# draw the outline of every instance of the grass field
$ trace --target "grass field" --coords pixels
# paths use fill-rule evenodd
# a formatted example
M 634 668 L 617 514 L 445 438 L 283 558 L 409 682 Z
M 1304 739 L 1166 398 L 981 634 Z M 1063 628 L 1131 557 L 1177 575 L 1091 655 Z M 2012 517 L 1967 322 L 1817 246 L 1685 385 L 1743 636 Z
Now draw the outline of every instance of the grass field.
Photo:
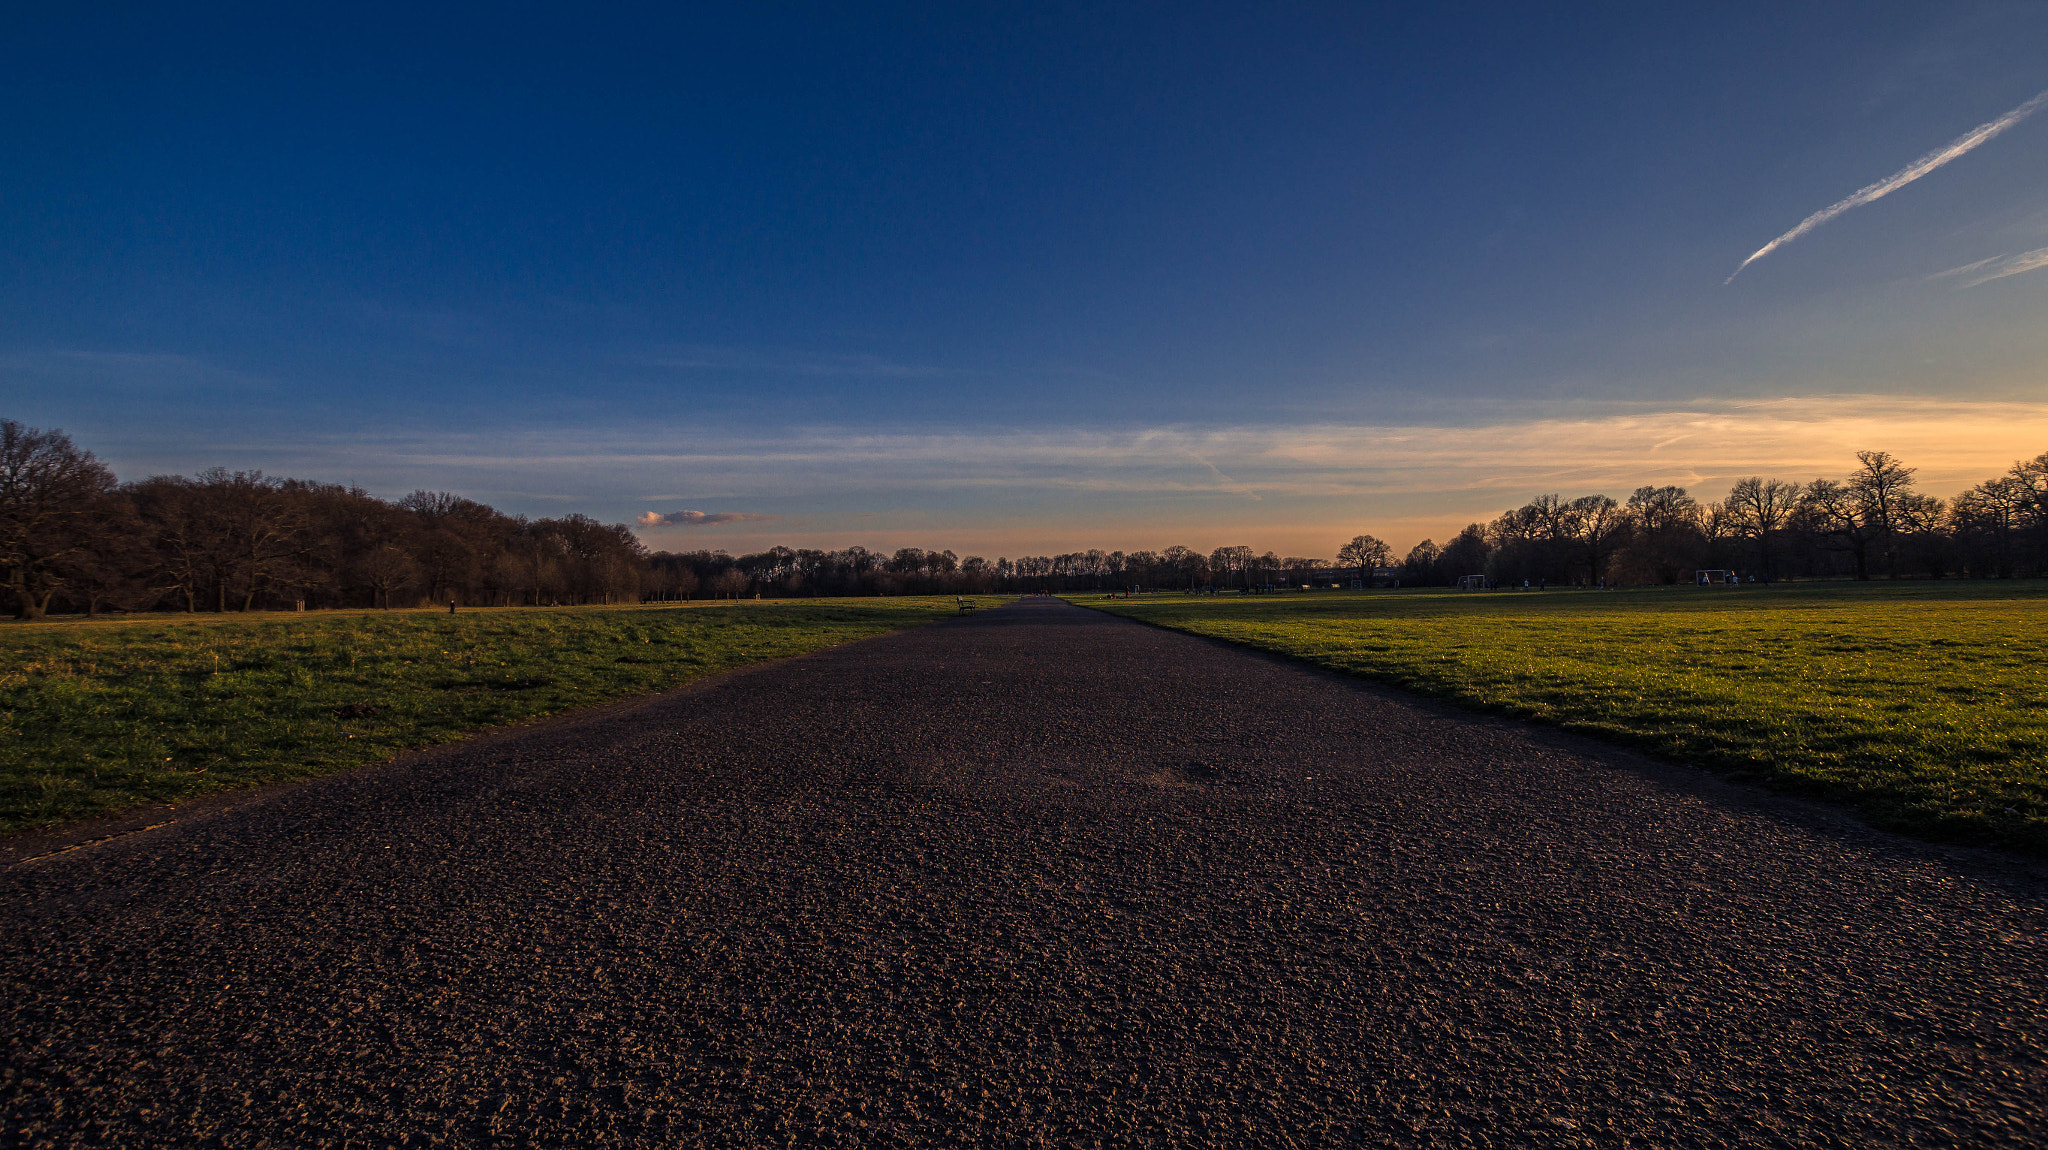
M 1991 843 L 2048 855 L 2048 584 L 1983 582 L 1660 589 L 1610 592 L 1321 592 L 1203 598 L 1165 595 L 1126 601 L 1074 596 L 1076 602 L 1157 624 L 1261 648 L 1478 708 L 1554 724 L 1792 791 L 1855 804 L 1877 825 L 1950 841 Z
M 0 832 L 44 825 L 147 801 L 176 801 L 209 792 L 332 772 L 388 758 L 398 751 L 449 741 L 485 727 L 518 722 L 684 683 L 710 673 L 884 633 L 956 613 L 952 597 L 597 608 L 477 610 L 455 615 L 432 612 L 340 612 L 309 615 L 185 616 L 0 625 Z

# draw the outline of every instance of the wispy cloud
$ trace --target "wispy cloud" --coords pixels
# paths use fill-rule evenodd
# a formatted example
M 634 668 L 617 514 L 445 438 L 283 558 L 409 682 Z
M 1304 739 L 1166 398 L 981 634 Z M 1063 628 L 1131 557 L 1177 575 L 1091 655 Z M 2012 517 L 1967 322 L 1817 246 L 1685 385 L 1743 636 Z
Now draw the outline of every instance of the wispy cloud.
M 1144 546 L 1243 541 L 1308 554 L 1365 529 L 1405 544 L 1488 518 L 1541 492 L 1626 494 L 1639 484 L 1679 483 L 1705 499 L 1719 498 L 1735 478 L 1756 473 L 1795 481 L 1843 473 L 1859 449 L 1885 448 L 1917 467 L 1924 490 L 1945 497 L 2048 449 L 2048 400 L 1973 401 L 1931 397 L 1837 394 L 1760 400 L 1551 404 L 1479 425 L 1308 423 L 912 431 L 834 426 L 751 428 L 633 422 L 619 427 L 446 434 L 408 428 L 271 444 L 265 451 L 200 449 L 117 464 L 124 478 L 226 462 L 312 478 L 348 479 L 391 495 L 421 487 L 456 491 L 513 510 L 559 506 L 529 492 L 573 493 L 576 509 L 657 532 L 703 528 L 728 547 L 926 545 L 939 539 L 996 553 L 1087 545 Z M 784 519 L 746 511 L 648 512 L 653 492 L 667 492 L 654 506 L 775 507 Z
M 1609 488 L 1766 472 L 1790 477 L 1829 473 L 1860 449 L 1878 445 L 1910 459 L 1932 487 L 1994 472 L 2048 447 L 2048 403 L 1850 394 L 1756 400 L 1614 405 L 1469 426 L 1318 423 L 912 432 L 823 427 L 755 430 L 637 426 L 632 429 L 348 441 L 335 449 L 403 477 L 393 489 L 429 484 L 491 492 L 502 475 L 546 476 L 565 487 L 601 474 L 607 486 L 643 490 L 694 490 L 723 499 L 797 501 L 813 507 L 978 502 L 977 490 L 1003 502 L 1154 496 L 1203 505 L 1210 500 L 1438 497 L 1462 491 L 1488 500 L 1545 485 Z M 650 515 L 669 525 L 734 521 L 703 514 Z
M 782 349 L 763 349 L 705 346 L 690 346 L 663 353 L 640 357 L 633 361 L 647 366 L 684 371 L 715 371 L 797 376 L 890 379 L 940 379 L 972 374 L 959 369 L 894 361 L 871 355 L 854 353 L 819 353 Z
M 274 381 L 253 373 L 194 356 L 163 352 L 136 352 L 72 348 L 0 351 L 0 382 L 62 387 L 74 393 L 82 389 L 95 393 L 149 394 L 170 389 L 189 389 L 257 391 L 274 388 Z
M 1811 215 L 1749 256 L 1723 283 L 1729 283 L 1752 263 L 1853 208 L 1873 202 L 1929 174 L 1975 149 L 2023 120 L 2048 103 L 2048 91 L 2044 91 L 2001 116 L 1978 126 L 1945 146 L 1925 154 L 1894 174 L 1869 185 Z
M 1930 279 L 1960 278 L 1964 280 L 1955 290 L 1961 290 L 2002 278 L 2048 267 L 2048 246 L 2017 254 L 1981 260 L 1936 274 Z
M 704 526 L 740 522 L 774 520 L 780 517 L 766 514 L 737 512 L 707 512 L 687 509 L 669 513 L 645 512 L 636 519 L 642 528 Z

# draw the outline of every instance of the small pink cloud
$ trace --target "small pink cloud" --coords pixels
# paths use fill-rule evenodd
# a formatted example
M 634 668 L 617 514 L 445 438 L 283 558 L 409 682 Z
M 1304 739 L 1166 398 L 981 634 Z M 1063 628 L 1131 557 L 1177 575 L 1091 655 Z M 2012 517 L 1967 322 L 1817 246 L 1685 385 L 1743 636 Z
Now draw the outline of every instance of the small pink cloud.
M 647 512 L 638 517 L 639 524 L 645 528 L 665 526 L 703 526 L 734 522 L 774 520 L 780 516 L 754 513 L 732 512 L 707 512 L 695 510 L 682 510 L 670 513 Z

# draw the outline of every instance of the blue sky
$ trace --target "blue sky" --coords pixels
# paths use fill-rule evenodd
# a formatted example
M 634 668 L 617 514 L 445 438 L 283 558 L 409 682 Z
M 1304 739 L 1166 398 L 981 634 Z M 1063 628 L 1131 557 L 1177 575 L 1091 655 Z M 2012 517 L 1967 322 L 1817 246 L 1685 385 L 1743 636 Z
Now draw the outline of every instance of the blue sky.
M 70 431 L 130 477 L 223 464 L 403 491 L 445 487 L 530 515 L 582 510 L 614 521 L 685 509 L 775 517 L 645 531 L 654 547 L 916 544 L 1000 553 L 1179 543 L 1323 554 L 1362 529 L 1405 545 L 1553 489 L 1572 494 L 1678 480 L 1716 497 L 1735 474 L 1840 471 L 1857 446 L 1898 450 L 1940 495 L 2048 447 L 2048 268 L 1975 281 L 2048 243 L 2048 113 L 2027 119 L 1883 199 L 1852 209 L 1725 279 L 1774 235 L 2048 89 L 2048 9 L 2035 4 L 1858 5 L 1731 6 L 797 6 L 442 9 L 53 6 L 13 19 L 0 68 L 0 414 Z

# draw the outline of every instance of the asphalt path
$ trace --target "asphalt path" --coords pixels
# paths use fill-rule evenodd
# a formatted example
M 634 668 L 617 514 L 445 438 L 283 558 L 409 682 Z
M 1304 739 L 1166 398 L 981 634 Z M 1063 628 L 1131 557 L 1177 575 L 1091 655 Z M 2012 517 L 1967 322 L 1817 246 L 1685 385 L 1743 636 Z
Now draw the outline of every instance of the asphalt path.
M 2029 864 L 1879 835 L 1849 818 L 1515 722 L 1476 717 L 1297 665 L 1042 599 L 749 670 L 637 704 L 444 749 L 8 867 L 0 875 L 0 1146 L 563 1146 L 2042 1145 L 2048 1088 L 2048 886 Z

